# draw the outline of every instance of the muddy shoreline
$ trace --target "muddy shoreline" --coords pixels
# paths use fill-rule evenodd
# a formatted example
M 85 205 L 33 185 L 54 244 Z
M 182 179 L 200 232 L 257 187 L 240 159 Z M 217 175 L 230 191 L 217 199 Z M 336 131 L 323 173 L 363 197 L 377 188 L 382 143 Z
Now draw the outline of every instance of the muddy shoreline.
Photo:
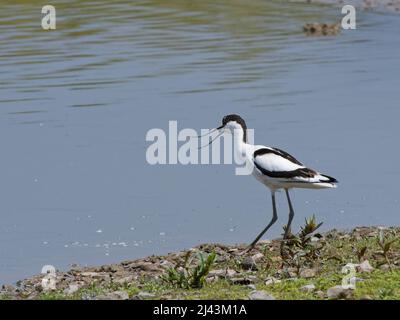
M 0 299 L 82 299 L 86 300 L 155 299 L 217 299 L 281 299 L 290 298 L 290 287 L 278 290 L 285 282 L 293 286 L 298 281 L 297 291 L 305 294 L 298 299 L 327 299 L 332 297 L 332 290 L 339 290 L 339 297 L 354 298 L 353 291 L 341 291 L 339 287 L 335 289 L 333 285 L 340 286 L 341 270 L 348 262 L 354 264 L 361 280 L 364 274 L 381 276 L 389 271 L 399 278 L 398 288 L 400 285 L 400 226 L 383 229 L 375 227 L 359 227 L 348 232 L 333 230 L 322 234 L 314 233 L 308 240 L 307 246 L 296 248 L 297 244 L 292 248 L 305 255 L 312 253 L 310 257 L 296 262 L 294 258 L 283 257 L 280 252 L 281 239 L 261 241 L 251 252 L 244 253 L 245 245 L 203 244 L 191 249 L 162 256 L 152 256 L 140 259 L 126 261 L 116 264 L 88 267 L 73 266 L 69 271 L 57 271 L 54 277 L 54 287 L 45 284 L 46 275 L 39 275 L 18 281 L 16 285 L 4 285 L 0 291 Z M 205 277 L 205 284 L 203 288 L 177 286 L 167 278 L 170 270 L 181 270 L 188 256 L 193 256 L 192 265 L 198 263 L 198 253 L 208 255 L 215 252 L 216 260 Z M 381 240 L 386 242 L 393 241 L 386 256 L 382 254 L 379 244 Z M 334 279 L 324 288 L 324 280 L 328 274 Z M 400 291 L 395 291 L 395 298 Z

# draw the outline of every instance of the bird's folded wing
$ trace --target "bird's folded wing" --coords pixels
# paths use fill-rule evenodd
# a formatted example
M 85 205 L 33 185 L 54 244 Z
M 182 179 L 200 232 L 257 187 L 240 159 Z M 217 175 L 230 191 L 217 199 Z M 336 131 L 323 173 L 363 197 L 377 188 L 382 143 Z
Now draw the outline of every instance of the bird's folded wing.
M 263 148 L 255 151 L 253 155 L 253 159 L 255 167 L 259 170 L 265 175 L 272 178 L 276 178 L 291 179 L 306 181 L 313 177 L 317 174 L 314 170 L 307 168 L 298 161 L 292 156 L 287 153 L 275 148 Z

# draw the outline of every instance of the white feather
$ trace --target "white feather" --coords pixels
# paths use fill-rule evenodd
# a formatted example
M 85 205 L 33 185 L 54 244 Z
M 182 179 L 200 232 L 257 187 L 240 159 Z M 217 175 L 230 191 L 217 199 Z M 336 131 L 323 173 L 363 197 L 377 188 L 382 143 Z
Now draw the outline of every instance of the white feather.
M 279 155 L 272 153 L 268 153 L 255 157 L 254 160 L 255 164 L 256 164 L 266 170 L 275 172 L 280 171 L 292 171 L 297 169 L 304 168 L 304 167 L 290 161 L 290 160 L 286 159 Z M 270 148 L 265 148 L 268 149 Z

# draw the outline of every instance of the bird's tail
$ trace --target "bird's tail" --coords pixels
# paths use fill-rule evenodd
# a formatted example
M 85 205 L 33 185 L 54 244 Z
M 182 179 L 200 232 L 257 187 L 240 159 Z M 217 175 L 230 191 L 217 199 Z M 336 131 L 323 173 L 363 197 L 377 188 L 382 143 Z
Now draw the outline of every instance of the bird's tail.
M 319 174 L 315 176 L 316 181 L 313 183 L 319 187 L 324 188 L 336 188 L 338 183 L 338 180 L 330 176 L 323 174 L 319 173 Z

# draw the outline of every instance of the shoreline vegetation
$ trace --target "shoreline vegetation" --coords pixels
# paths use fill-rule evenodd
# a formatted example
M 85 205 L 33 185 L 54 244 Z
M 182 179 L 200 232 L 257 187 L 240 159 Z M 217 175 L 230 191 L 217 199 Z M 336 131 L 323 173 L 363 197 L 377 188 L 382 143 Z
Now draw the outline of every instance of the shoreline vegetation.
M 334 230 L 321 234 L 317 230 L 319 226 L 314 217 L 307 220 L 296 235 L 289 233 L 288 239 L 284 242 L 280 239 L 260 241 L 250 252 L 245 252 L 246 245 L 203 244 L 191 249 L 162 256 L 151 256 L 146 258 L 95 267 L 82 267 L 76 266 L 65 272 L 58 271 L 52 279 L 49 275 L 39 275 L 17 282 L 16 286 L 4 285 L 0 290 L 0 299 L 78 299 L 89 300 L 204 299 L 247 299 L 258 300 L 293 299 L 400 299 L 400 227 L 359 227 L 347 232 Z

